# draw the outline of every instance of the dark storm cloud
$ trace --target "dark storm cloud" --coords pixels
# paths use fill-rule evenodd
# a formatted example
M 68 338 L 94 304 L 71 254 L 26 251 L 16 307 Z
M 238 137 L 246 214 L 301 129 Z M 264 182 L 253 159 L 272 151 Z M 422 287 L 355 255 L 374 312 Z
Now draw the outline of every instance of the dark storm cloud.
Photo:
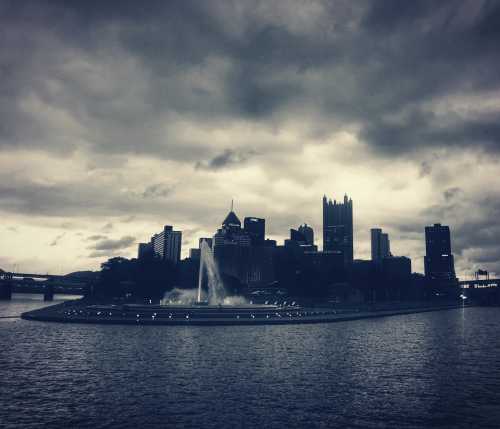
M 161 183 L 156 183 L 158 184 L 153 184 L 146 187 L 142 194 L 142 198 L 164 198 L 170 195 L 173 191 L 174 187 L 170 185 Z
M 133 245 L 136 241 L 135 237 L 129 236 L 124 236 L 119 239 L 106 239 L 100 240 L 89 248 L 99 251 L 105 251 L 125 249 Z
M 188 160 L 205 150 L 196 141 L 182 140 L 174 128 L 166 131 L 166 141 L 148 130 L 180 115 L 205 122 L 241 118 L 265 121 L 276 115 L 286 115 L 291 104 L 313 110 L 318 117 L 336 119 L 331 125 L 355 123 L 361 125 L 361 135 L 371 147 L 387 156 L 398 155 L 424 147 L 471 146 L 498 152 L 500 135 L 497 116 L 470 119 L 457 117 L 443 128 L 439 116 L 424 110 L 421 103 L 459 91 L 487 90 L 500 87 L 498 47 L 500 43 L 500 4 L 496 2 L 423 1 L 419 2 L 379 1 L 347 6 L 345 2 L 319 3 L 323 9 L 321 18 L 304 29 L 297 29 L 278 14 L 264 13 L 257 7 L 240 7 L 218 2 L 149 2 L 144 5 L 137 2 L 7 2 L 3 8 L 2 66 L 4 91 L 0 106 L 4 119 L 0 132 L 1 144 L 70 151 L 75 149 L 74 133 L 79 134 L 95 151 L 149 153 L 164 157 Z M 137 103 L 117 103 L 136 81 L 117 78 L 115 90 L 108 88 L 98 91 L 82 76 L 86 73 L 88 79 L 101 76 L 92 66 L 92 61 L 102 62 L 121 57 L 135 60 L 143 75 L 133 76 L 145 84 Z M 53 138 L 57 120 L 51 122 L 37 110 L 51 107 L 54 118 L 60 118 L 58 108 L 71 115 L 66 119 L 74 128 L 70 136 L 59 133 Z M 184 78 L 195 72 L 202 76 L 218 77 L 223 83 L 212 88 Z M 228 69 L 211 71 L 207 62 L 215 57 L 226 63 Z M 69 67 L 67 61 L 72 55 L 84 60 L 82 67 Z M 405 117 L 395 123 L 388 116 L 404 112 Z M 50 87 L 49 80 L 57 82 L 57 90 Z M 27 94 L 38 95 L 29 104 Z M 287 7 L 305 7 L 299 3 Z M 256 2 L 261 10 L 265 3 Z
M 308 129 L 297 141 L 323 140 L 338 130 L 353 129 L 372 157 L 405 157 L 420 170 L 420 179 L 435 180 L 444 160 L 428 157 L 428 152 L 444 149 L 480 151 L 493 159 L 500 153 L 500 106 L 483 111 L 479 102 L 471 101 L 465 110 L 456 109 L 451 102 L 442 112 L 434 104 L 454 96 L 481 95 L 477 101 L 497 100 L 500 87 L 500 1 L 367 1 L 303 2 L 95 1 L 11 1 L 0 2 L 0 148 L 6 150 L 34 150 L 58 157 L 84 153 L 90 171 L 125 168 L 129 159 L 143 155 L 195 165 L 196 175 L 237 167 L 253 160 L 262 147 L 245 139 L 230 128 L 235 122 L 266 127 L 272 137 L 288 126 Z M 158 182 L 129 190 L 108 189 L 92 182 L 15 181 L 10 176 L 0 182 L 0 207 L 4 212 L 29 215 L 88 217 L 99 219 L 105 233 L 114 227 L 107 217 L 175 213 L 178 219 L 199 221 L 200 216 L 214 217 L 200 208 L 180 208 L 171 200 L 174 189 L 171 184 Z M 456 224 L 456 252 L 465 252 L 484 242 L 494 250 L 496 204 L 491 200 L 468 206 L 452 183 L 443 190 L 442 202 L 417 214 L 417 219 L 395 227 L 409 235 L 423 232 L 424 225 L 449 218 Z M 272 168 L 289 178 L 286 155 L 294 151 L 276 138 L 265 145 L 283 154 Z M 229 133 L 221 144 L 210 133 L 214 128 Z M 275 222 L 281 232 L 288 227 L 283 216 Z M 287 223 L 299 224 L 303 219 L 286 217 Z M 477 214 L 469 223 L 457 218 Z M 95 257 L 109 250 L 94 250 Z
M 244 163 L 252 156 L 256 155 L 256 151 L 242 151 L 238 152 L 228 149 L 226 149 L 220 154 L 205 162 L 199 160 L 195 165 L 195 169 L 217 170 L 228 167 Z

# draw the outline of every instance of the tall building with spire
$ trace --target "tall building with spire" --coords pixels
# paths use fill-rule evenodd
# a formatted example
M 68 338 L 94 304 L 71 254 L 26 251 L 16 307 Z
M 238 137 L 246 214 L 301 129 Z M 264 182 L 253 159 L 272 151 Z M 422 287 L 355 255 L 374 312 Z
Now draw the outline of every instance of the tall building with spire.
M 339 202 L 329 199 L 325 195 L 323 198 L 323 251 L 341 251 L 344 256 L 344 260 L 345 264 L 351 264 L 353 260 L 353 204 L 352 200 L 345 194 L 343 202 Z
M 213 248 L 214 256 L 221 274 L 236 279 L 243 285 L 247 286 L 268 284 L 274 281 L 274 271 L 272 263 L 273 248 L 262 245 L 264 241 L 264 219 L 256 218 L 245 218 L 245 228 L 241 228 L 241 221 L 233 210 L 233 202 L 231 208 L 221 225 L 213 237 Z
M 251 246 L 251 238 L 241 227 L 241 222 L 233 210 L 233 200 L 231 203 L 231 208 L 228 214 L 222 223 L 222 226 L 213 237 L 213 243 L 214 247 L 225 245 L 230 245 Z

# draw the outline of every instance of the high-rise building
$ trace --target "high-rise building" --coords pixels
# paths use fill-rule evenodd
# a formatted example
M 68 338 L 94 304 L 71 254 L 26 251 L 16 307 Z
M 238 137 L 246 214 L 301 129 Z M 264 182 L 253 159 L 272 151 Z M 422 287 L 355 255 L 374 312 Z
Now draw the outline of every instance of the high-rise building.
M 182 231 L 174 231 L 172 226 L 166 224 L 162 232 L 154 235 L 151 239 L 151 243 L 154 254 L 164 260 L 169 260 L 176 263 L 180 260 L 181 251 L 182 235 Z
M 353 205 L 352 200 L 345 195 L 343 203 L 333 201 L 325 196 L 323 198 L 323 251 L 341 251 L 344 256 L 344 260 L 346 264 L 351 264 L 353 260 Z
M 296 242 L 300 244 L 306 244 L 306 238 L 303 233 L 298 230 L 294 229 L 290 229 L 290 240 Z
M 390 243 L 388 234 L 382 232 L 382 229 L 378 228 L 372 228 L 371 231 L 371 257 L 372 261 L 379 263 L 385 258 L 391 257 L 390 248 Z
M 213 239 L 213 248 L 224 245 L 228 245 L 251 246 L 251 237 L 241 227 L 241 223 L 239 219 L 232 209 L 230 211 L 224 220 L 220 229 L 218 229 Z
M 148 243 L 139 243 L 138 248 L 138 259 L 144 259 L 152 256 L 153 254 L 153 250 L 152 243 L 150 242 Z
M 435 225 L 425 227 L 426 253 L 424 260 L 425 270 L 425 274 L 428 279 L 433 282 L 444 286 L 456 284 L 456 278 L 454 264 L 454 258 L 451 252 L 451 247 L 450 230 L 448 226 L 444 226 L 440 224 L 433 224 Z
M 201 249 L 199 248 L 191 248 L 189 252 L 189 258 L 194 259 L 195 259 L 199 260 L 201 256 Z
M 286 239 L 284 242 L 284 247 L 290 250 L 292 250 L 297 254 L 308 252 L 317 252 L 317 248 L 314 244 L 310 244 L 308 239 L 301 230 L 304 231 L 304 230 L 301 226 L 297 229 L 290 229 L 290 239 Z
M 265 238 L 265 219 L 254 217 L 244 217 L 244 231 L 249 235 L 251 239 L 252 245 L 263 245 Z
M 263 246 L 252 246 L 252 237 L 247 230 L 241 228 L 241 223 L 231 206 L 231 210 L 214 236 L 213 245 L 213 253 L 221 275 L 231 277 L 246 285 L 266 283 L 273 280 L 272 273 L 272 248 L 267 248 Z M 251 232 L 256 232 L 258 238 L 264 234 L 262 230 L 263 224 L 258 221 L 250 223 L 256 228 L 251 230 Z
M 299 226 L 298 230 L 305 238 L 306 244 L 313 245 L 314 245 L 314 232 L 312 228 L 306 224 Z

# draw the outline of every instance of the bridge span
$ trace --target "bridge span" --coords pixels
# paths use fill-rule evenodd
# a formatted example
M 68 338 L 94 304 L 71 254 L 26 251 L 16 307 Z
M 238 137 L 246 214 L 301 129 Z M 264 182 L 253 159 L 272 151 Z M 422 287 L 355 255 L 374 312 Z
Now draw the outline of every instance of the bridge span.
M 10 300 L 13 293 L 42 293 L 46 301 L 52 301 L 54 293 L 63 294 L 85 294 L 94 282 L 90 279 L 59 275 L 32 273 L 4 272 L 0 272 L 0 299 L 6 300 Z

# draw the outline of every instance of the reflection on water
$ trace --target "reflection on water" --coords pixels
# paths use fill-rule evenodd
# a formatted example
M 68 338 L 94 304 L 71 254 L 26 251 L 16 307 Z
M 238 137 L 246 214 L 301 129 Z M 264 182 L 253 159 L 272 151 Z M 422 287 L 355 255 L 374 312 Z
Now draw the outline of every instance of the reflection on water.
M 469 308 L 463 309 L 330 324 L 300 325 L 212 327 L 121 326 L 54 324 L 19 320 L 0 321 L 0 344 L 6 345 L 0 354 L 0 373 L 4 397 L 9 398 L 8 406 L 0 408 L 0 421 L 10 427 L 205 427 L 210 428 L 259 427 L 384 427 L 407 428 L 442 427 L 500 427 L 500 377 L 500 308 Z
M 7 317 L 20 316 L 21 313 L 37 309 L 68 300 L 72 300 L 81 298 L 81 295 L 77 295 L 55 294 L 53 302 L 44 302 L 44 294 L 28 293 L 13 293 L 11 301 L 4 301 L 0 300 L 0 317 Z

